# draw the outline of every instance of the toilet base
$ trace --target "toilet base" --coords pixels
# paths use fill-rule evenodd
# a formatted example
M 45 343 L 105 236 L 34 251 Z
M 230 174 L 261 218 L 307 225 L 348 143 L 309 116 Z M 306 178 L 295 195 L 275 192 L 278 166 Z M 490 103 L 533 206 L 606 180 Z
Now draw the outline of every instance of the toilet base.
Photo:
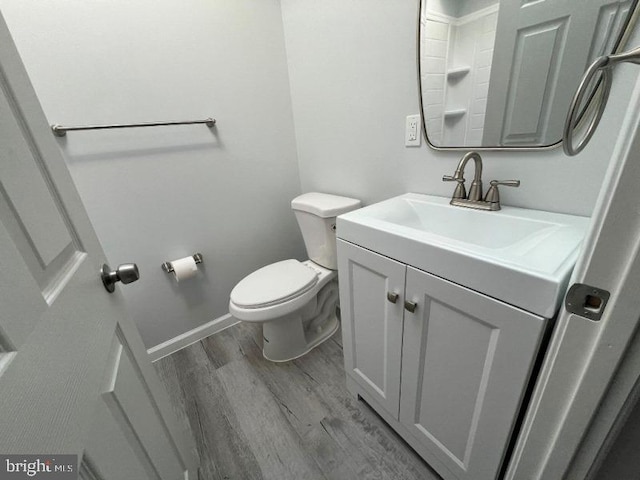
M 331 337 L 339 329 L 339 322 L 335 310 L 322 325 L 318 331 L 312 332 L 303 332 L 302 323 L 298 315 L 293 315 L 281 318 L 276 322 L 266 322 L 263 326 L 263 355 L 265 359 L 276 363 L 290 361 L 298 358 L 304 355 Z

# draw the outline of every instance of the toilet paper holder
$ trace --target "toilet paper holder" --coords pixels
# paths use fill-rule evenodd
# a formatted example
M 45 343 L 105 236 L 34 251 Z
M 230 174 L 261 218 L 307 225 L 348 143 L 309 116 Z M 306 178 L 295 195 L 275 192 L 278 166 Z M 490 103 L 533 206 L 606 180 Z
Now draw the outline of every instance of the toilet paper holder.
M 169 261 L 162 263 L 161 267 L 166 273 L 170 273 L 174 272 L 174 269 L 170 261 Z M 199 264 L 203 262 L 203 257 L 201 253 L 196 253 L 192 255 L 192 256 L 196 264 Z

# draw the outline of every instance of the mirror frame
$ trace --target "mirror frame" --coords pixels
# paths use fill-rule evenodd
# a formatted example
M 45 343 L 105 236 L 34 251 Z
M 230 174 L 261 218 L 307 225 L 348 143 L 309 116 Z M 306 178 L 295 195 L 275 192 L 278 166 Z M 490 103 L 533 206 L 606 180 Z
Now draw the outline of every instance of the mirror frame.
M 422 27 L 421 16 L 422 6 L 427 0 L 419 0 L 418 5 L 416 37 L 416 52 L 417 80 L 418 86 L 420 115 L 422 124 L 421 128 L 426 144 L 431 148 L 438 151 L 536 151 L 556 149 L 562 145 L 562 131 L 558 142 L 549 145 L 520 147 L 516 146 L 436 146 L 430 142 L 426 128 L 426 123 L 424 117 L 424 111 L 422 90 L 420 56 L 420 50 Z M 640 13 L 638 6 L 639 0 L 633 0 L 630 7 L 631 14 L 626 19 L 615 43 L 613 50 L 610 54 L 615 54 L 620 53 L 625 46 L 629 37 L 633 31 Z M 597 93 L 600 89 L 601 83 L 599 82 L 596 88 L 594 88 L 582 112 L 578 114 L 579 122 L 583 121 L 585 113 L 593 107 L 592 102 Z M 578 85 L 574 86 L 577 90 Z M 603 98 L 600 94 L 599 98 Z

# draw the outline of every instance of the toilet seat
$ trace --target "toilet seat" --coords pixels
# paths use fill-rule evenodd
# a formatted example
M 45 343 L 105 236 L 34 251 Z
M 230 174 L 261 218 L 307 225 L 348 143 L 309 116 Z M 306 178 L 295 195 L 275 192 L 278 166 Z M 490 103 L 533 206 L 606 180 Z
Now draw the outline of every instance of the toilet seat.
M 265 266 L 249 275 L 239 282 L 230 294 L 230 300 L 234 305 L 243 309 L 258 309 L 277 305 L 286 302 L 302 295 L 313 288 L 317 284 L 319 275 L 318 271 L 294 259 L 290 259 Z
M 305 306 L 318 292 L 323 286 L 337 277 L 337 272 L 325 268 L 309 260 L 302 262 L 295 260 L 289 260 L 286 262 L 294 262 L 310 270 L 312 275 L 311 284 L 303 287 L 304 282 L 297 284 L 299 290 L 294 294 L 290 294 L 277 302 L 263 294 L 262 299 L 258 299 L 260 289 L 266 286 L 271 288 L 275 277 L 261 275 L 261 283 L 244 283 L 252 274 L 247 277 L 236 286 L 230 295 L 229 312 L 239 320 L 251 322 L 265 322 L 292 313 Z M 245 307 L 237 304 L 235 300 L 244 301 L 251 304 L 252 297 L 260 301 L 270 300 L 269 304 L 261 306 Z M 240 284 L 244 284 L 241 291 L 236 290 Z M 273 264 L 262 268 L 272 267 L 278 264 Z M 281 267 L 274 267 L 279 273 Z M 238 295 L 239 291 L 243 295 Z

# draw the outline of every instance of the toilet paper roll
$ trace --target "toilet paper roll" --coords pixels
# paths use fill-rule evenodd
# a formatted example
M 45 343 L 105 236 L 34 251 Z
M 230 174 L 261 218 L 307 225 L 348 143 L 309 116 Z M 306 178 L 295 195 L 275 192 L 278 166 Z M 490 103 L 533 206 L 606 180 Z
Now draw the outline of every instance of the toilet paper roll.
M 173 272 L 175 276 L 177 282 L 183 281 L 196 275 L 197 271 L 197 265 L 193 257 L 190 256 L 171 261 L 171 264 L 173 268 Z

